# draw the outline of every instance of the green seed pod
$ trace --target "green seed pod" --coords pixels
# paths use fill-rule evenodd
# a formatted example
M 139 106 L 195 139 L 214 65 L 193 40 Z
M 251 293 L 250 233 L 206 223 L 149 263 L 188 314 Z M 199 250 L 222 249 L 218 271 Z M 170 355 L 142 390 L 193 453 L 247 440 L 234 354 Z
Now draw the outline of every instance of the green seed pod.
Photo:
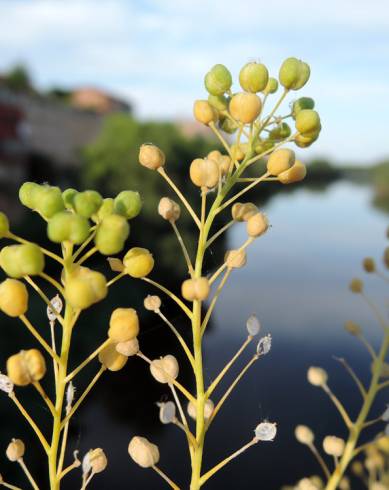
M 28 244 L 14 245 L 4 247 L 0 253 L 0 265 L 9 277 L 18 279 L 26 275 L 37 275 L 43 272 L 44 266 L 45 265 L 44 256 L 39 246 L 29 242 Z
M 316 111 L 308 109 L 304 109 L 299 112 L 296 117 L 296 129 L 303 135 L 309 136 L 313 134 L 321 129 L 321 124 L 319 115 Z
M 78 192 L 77 190 L 72 188 L 68 188 L 62 192 L 62 196 L 64 204 L 67 209 L 73 209 L 74 207 L 74 199 Z
M 298 90 L 302 88 L 307 82 L 309 80 L 310 74 L 310 66 L 306 63 L 302 61 L 300 61 L 299 77 L 293 88 L 294 90 Z
M 295 155 L 294 151 L 289 149 L 284 148 L 275 151 L 271 154 L 268 160 L 267 165 L 267 171 L 272 175 L 276 176 L 283 172 L 287 170 L 294 164 L 295 160 Z
M 302 97 L 294 101 L 292 108 L 292 114 L 295 119 L 296 115 L 302 110 L 308 109 L 312 110 L 314 108 L 315 104 L 314 100 L 312 98 L 308 97 Z
M 278 89 L 278 83 L 277 79 L 270 77 L 268 80 L 267 84 L 263 91 L 264 94 L 266 95 L 275 93 Z
M 224 117 L 220 119 L 219 124 L 219 128 L 225 132 L 229 134 L 232 134 L 236 132 L 239 126 L 239 125 L 229 118 L 228 117 Z
M 128 190 L 126 190 L 119 193 L 116 197 L 114 201 L 114 208 L 115 212 L 124 216 L 128 219 L 132 219 L 136 217 L 140 212 L 142 207 L 142 203 L 139 192 Z
M 31 209 L 35 209 L 38 201 L 38 196 L 41 190 L 42 186 L 36 183 L 32 182 L 26 182 L 19 188 L 19 198 L 22 204 L 27 207 Z
M 66 299 L 73 308 L 82 310 L 87 308 L 100 301 L 106 297 L 108 291 L 105 277 L 101 273 L 85 267 L 78 267 L 66 278 L 65 289 L 65 295 Z
M 239 81 L 242 89 L 248 92 L 254 93 L 259 92 L 265 89 L 267 85 L 269 79 L 269 75 L 268 70 L 264 64 L 253 62 L 248 62 L 241 70 L 239 76 Z
M 100 221 L 105 217 L 114 213 L 115 213 L 114 207 L 115 207 L 113 198 L 104 198 L 102 204 L 97 213 L 95 217 L 91 218 L 96 222 Z
M 208 97 L 208 101 L 211 106 L 218 111 L 222 112 L 228 110 L 229 99 L 223 95 L 216 96 L 214 95 L 209 95 Z
M 25 314 L 28 308 L 28 292 L 26 286 L 22 282 L 15 279 L 7 279 L 0 284 L 0 308 L 3 312 L 9 316 L 13 317 L 17 317 L 21 315 Z
M 90 226 L 87 219 L 79 215 L 67 211 L 63 211 L 53 216 L 49 221 L 47 227 L 47 233 L 50 240 L 55 243 L 61 243 L 66 241 L 70 241 L 74 244 L 78 245 L 84 242 L 89 235 Z
M 288 138 L 291 134 L 291 129 L 289 125 L 287 123 L 283 122 L 278 126 L 271 130 L 269 134 L 269 138 L 273 140 L 278 141 Z
M 255 94 L 242 92 L 234 95 L 231 99 L 229 107 L 230 113 L 233 118 L 245 124 L 252 123 L 259 115 L 261 111 L 262 107 L 262 100 Z
M 279 79 L 281 84 L 287 89 L 297 90 L 301 88 L 305 85 L 309 78 L 310 74 L 310 69 L 309 65 L 295 58 L 291 57 L 286 59 L 281 66 L 279 73 Z
M 96 191 L 91 190 L 87 190 L 79 193 L 74 196 L 74 208 L 77 213 L 85 218 L 89 218 L 93 215 L 98 212 L 99 209 L 103 202 L 102 196 Z
M 255 153 L 257 154 L 261 154 L 265 152 L 268 152 L 275 144 L 274 140 L 260 140 L 255 144 L 254 149 Z
M 296 146 L 303 148 L 309 147 L 311 145 L 318 139 L 320 133 L 320 129 L 319 131 L 312 133 L 309 134 L 309 136 L 300 134 L 296 135 L 294 139 Z
M 216 64 L 206 75 L 204 81 L 205 87 L 208 92 L 212 95 L 222 95 L 230 89 L 232 84 L 232 77 L 229 71 L 224 65 L 220 64 Z
M 154 260 L 152 255 L 147 249 L 138 247 L 134 247 L 127 252 L 123 260 L 125 268 L 125 272 L 131 276 L 135 278 L 141 278 L 147 276 L 152 270 L 154 266 Z
M 2 212 L 0 212 L 0 239 L 5 237 L 8 235 L 9 231 L 9 222 L 7 216 Z
M 38 195 L 35 209 L 41 214 L 44 218 L 49 219 L 57 213 L 65 209 L 61 191 L 58 187 L 46 186 L 42 186 Z
M 210 103 L 206 100 L 195 100 L 193 108 L 193 112 L 195 119 L 199 122 L 203 124 L 208 125 L 212 122 L 216 122 L 218 118 L 218 113 Z
M 123 248 L 130 231 L 129 225 L 125 217 L 118 214 L 112 214 L 107 216 L 103 219 L 98 227 L 95 239 L 95 244 L 100 253 L 104 255 L 113 255 L 119 253 Z

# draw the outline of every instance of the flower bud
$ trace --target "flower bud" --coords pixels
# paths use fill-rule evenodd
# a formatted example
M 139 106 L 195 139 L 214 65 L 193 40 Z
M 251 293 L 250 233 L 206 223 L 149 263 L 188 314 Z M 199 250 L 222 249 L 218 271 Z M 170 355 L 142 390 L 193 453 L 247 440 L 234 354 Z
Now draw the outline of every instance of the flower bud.
M 9 222 L 7 216 L 2 212 L 0 212 L 0 239 L 5 237 L 8 235 L 9 231 Z
M 199 277 L 201 278 L 186 279 L 182 284 L 181 291 L 183 298 L 189 301 L 193 301 L 197 300 L 201 301 L 205 300 L 208 296 L 210 291 L 210 287 L 208 279 L 205 277 Z
M 363 260 L 363 266 L 364 270 L 368 273 L 372 273 L 376 271 L 376 269 L 375 262 L 373 258 L 368 257 Z
M 159 416 L 161 423 L 166 424 L 172 423 L 175 421 L 176 417 L 176 405 L 172 401 L 168 401 L 168 402 L 158 404 L 159 406 Z
M 139 342 L 137 338 L 132 339 L 125 342 L 120 342 L 116 344 L 116 351 L 120 354 L 125 355 L 123 356 L 130 357 L 136 355 L 139 351 Z
M 125 272 L 131 276 L 131 277 L 138 278 L 146 277 L 152 270 L 154 266 L 154 260 L 152 255 L 147 249 L 138 247 L 132 247 L 126 254 L 123 261 L 125 268 Z
M 75 211 L 80 215 L 86 218 L 89 218 L 96 213 L 97 213 L 103 202 L 103 198 L 97 191 L 91 190 L 85 190 L 87 191 L 77 193 L 74 198 L 73 202 Z
M 88 308 L 106 297 L 108 291 L 107 288 L 106 279 L 103 274 L 85 267 L 77 267 L 68 277 L 65 284 L 65 295 L 66 299 L 73 308 L 82 310 Z
M 130 228 L 126 218 L 118 214 L 111 214 L 102 219 L 101 223 L 98 226 L 95 238 L 95 245 L 99 252 L 104 255 L 113 255 L 119 253 L 124 248 L 125 242 L 129 235 Z
M 262 100 L 255 94 L 242 92 L 234 95 L 231 99 L 229 106 L 230 113 L 232 117 L 236 120 L 245 124 L 251 123 L 256 120 L 260 113 L 262 108 Z
M 354 322 L 350 320 L 348 320 L 347 322 L 346 320 L 344 327 L 346 331 L 352 335 L 357 336 L 361 335 L 362 333 L 362 329 L 359 325 Z
M 271 423 L 266 421 L 259 424 L 254 431 L 256 439 L 260 441 L 273 441 L 276 435 L 277 431 L 277 427 L 276 423 Z
M 156 146 L 152 144 L 144 144 L 140 146 L 139 157 L 139 163 L 144 166 L 152 170 L 156 170 L 159 168 L 164 166 L 166 159 L 164 154 L 161 149 Z
M 323 448 L 326 453 L 327 454 L 331 456 L 340 457 L 341 457 L 344 451 L 345 445 L 345 441 L 342 439 L 335 436 L 326 436 L 323 441 Z
M 228 110 L 228 107 L 229 99 L 223 95 L 209 95 L 208 97 L 208 101 L 211 106 L 217 111 L 223 112 Z
M 328 378 L 327 372 L 323 369 L 319 367 L 310 367 L 308 370 L 307 374 L 307 378 L 309 383 L 315 386 L 322 387 L 326 385 Z
M 362 293 L 363 291 L 363 281 L 357 278 L 353 278 L 355 279 L 352 279 L 349 285 L 349 289 L 354 293 Z
M 24 456 L 25 452 L 25 445 L 23 441 L 19 439 L 12 439 L 6 450 L 6 455 L 8 459 L 12 462 L 15 462 L 20 460 Z
M 9 316 L 13 317 L 17 317 L 21 315 L 25 314 L 28 308 L 28 292 L 26 286 L 20 281 L 13 279 L 7 279 L 0 284 L 0 308 L 3 312 Z
M 245 250 L 231 250 L 226 252 L 224 260 L 227 265 L 228 268 L 241 268 L 246 265 L 247 258 Z
M 266 88 L 269 78 L 268 70 L 264 64 L 253 62 L 248 62 L 241 70 L 239 76 L 239 81 L 242 88 L 247 92 L 255 93 L 262 91 Z
M 36 209 L 40 192 L 42 187 L 38 184 L 33 182 L 26 182 L 19 188 L 19 198 L 22 204 L 27 207 L 31 209 Z
M 312 110 L 314 108 L 315 104 L 314 100 L 312 98 L 306 97 L 302 97 L 294 101 L 292 108 L 292 114 L 295 119 L 297 115 L 301 110 L 303 110 L 307 109 Z
M 264 213 L 259 212 L 249 218 L 246 226 L 247 232 L 250 237 L 256 238 L 264 234 L 267 230 L 269 226 L 268 219 Z
M 203 124 L 208 125 L 212 122 L 216 122 L 218 118 L 217 112 L 211 104 L 206 100 L 195 100 L 193 108 L 193 115 L 197 121 Z
M 159 296 L 153 295 L 149 295 L 145 298 L 144 302 L 144 306 L 146 310 L 152 311 L 156 313 L 159 312 L 161 305 L 161 300 Z
M 279 79 L 281 84 L 287 89 L 297 90 L 301 88 L 305 85 L 309 78 L 310 74 L 310 70 L 309 65 L 295 58 L 291 57 L 286 59 L 282 64 L 279 73 Z
M 313 110 L 306 109 L 299 111 L 295 119 L 296 128 L 301 134 L 309 136 L 315 133 L 321 129 L 321 125 L 320 118 L 317 112 Z
M 7 375 L 14 384 L 18 386 L 26 386 L 43 378 L 46 372 L 46 365 L 45 360 L 41 353 L 36 349 L 31 349 L 26 351 L 22 351 L 8 358 L 7 363 Z
M 135 338 L 139 333 L 139 321 L 137 313 L 135 309 L 131 308 L 116 308 L 112 313 L 110 319 L 110 327 L 108 331 L 108 336 L 113 342 L 117 343 L 122 342 L 126 342 Z
M 75 208 L 74 207 L 74 199 L 78 192 L 76 189 L 72 188 L 68 188 L 62 192 L 62 197 L 65 207 L 70 210 Z
M 181 211 L 179 204 L 167 197 L 163 197 L 160 201 L 158 207 L 158 212 L 162 217 L 164 219 L 174 223 L 176 221 L 179 219 Z
M 95 448 L 97 449 L 92 449 L 88 451 L 84 458 L 82 466 L 83 466 L 83 471 L 87 474 L 90 470 L 94 474 L 100 473 L 106 469 L 108 463 L 107 458 L 102 448 Z
M 270 131 L 269 136 L 270 139 L 276 141 L 280 141 L 287 138 L 291 135 L 291 129 L 290 127 L 287 123 L 283 122 L 282 123 L 278 125 Z
M 99 353 L 98 358 L 101 364 L 110 371 L 115 372 L 120 370 L 127 364 L 128 357 L 120 353 L 116 350 L 116 346 L 113 344 L 109 344 Z
M 307 172 L 306 168 L 304 164 L 298 160 L 296 160 L 292 167 L 278 175 L 278 180 L 283 184 L 289 184 L 301 181 L 305 178 Z
M 131 439 L 128 447 L 128 451 L 131 458 L 140 466 L 144 468 L 148 468 L 153 466 L 157 464 L 160 458 L 158 446 L 151 443 L 145 438 L 136 436 Z
M 287 149 L 280 149 L 271 153 L 268 160 L 267 165 L 267 171 L 272 175 L 278 176 L 281 173 L 287 170 L 294 164 L 295 160 L 295 154 L 293 150 Z
M 178 363 L 176 359 L 173 355 L 166 355 L 166 356 L 153 360 L 150 365 L 150 371 L 152 375 L 158 382 L 163 383 L 170 383 L 178 377 L 179 371 L 179 367 Z
M 116 211 L 115 210 L 115 200 L 112 198 L 105 198 L 104 197 L 103 202 L 95 216 L 91 218 L 96 222 L 101 221 L 105 218 L 105 217 L 115 213 L 120 214 L 122 214 Z
M 308 445 L 312 445 L 314 441 L 314 434 L 310 428 L 304 425 L 298 425 L 295 430 L 295 436 L 298 442 L 302 444 Z
M 20 278 L 26 275 L 38 275 L 43 271 L 45 263 L 43 253 L 38 245 L 31 243 L 26 244 L 5 246 L 0 253 L 0 265 L 9 277 Z
M 238 202 L 233 205 L 231 209 L 232 217 L 235 221 L 241 222 L 246 221 L 253 216 L 258 213 L 258 209 L 254 203 L 240 203 Z
M 214 410 L 214 404 L 211 399 L 207 399 L 204 404 L 204 419 L 207 420 L 210 418 Z M 187 406 L 187 412 L 190 417 L 195 420 L 197 419 L 197 404 L 195 404 L 191 401 L 190 401 Z
M 192 181 L 196 186 L 201 187 L 214 188 L 218 183 L 220 174 L 219 173 L 219 167 L 217 163 L 212 159 L 202 159 L 198 158 L 193 160 L 190 166 L 190 177 Z
M 215 96 L 222 95 L 231 88 L 232 82 L 232 77 L 229 71 L 224 65 L 220 64 L 216 64 L 206 75 L 204 80 L 205 88 L 210 94 Z
M 127 219 L 132 219 L 136 217 L 140 212 L 142 207 L 142 203 L 140 195 L 137 191 L 126 190 L 119 193 L 114 200 L 114 208 L 115 212 L 122 215 Z
M 65 206 L 63 201 L 62 194 L 61 190 L 57 187 L 47 186 L 49 185 L 41 186 L 39 190 L 35 208 L 44 218 L 49 219 L 57 213 L 64 210 Z
M 70 241 L 74 244 L 79 245 L 87 239 L 89 235 L 90 227 L 88 220 L 83 216 L 67 211 L 56 213 L 48 222 L 47 227 L 47 233 L 50 240 L 55 243 L 61 243 L 66 241 Z
M 266 95 L 275 93 L 278 89 L 278 83 L 277 79 L 270 77 L 268 80 L 267 84 L 263 91 L 264 94 Z

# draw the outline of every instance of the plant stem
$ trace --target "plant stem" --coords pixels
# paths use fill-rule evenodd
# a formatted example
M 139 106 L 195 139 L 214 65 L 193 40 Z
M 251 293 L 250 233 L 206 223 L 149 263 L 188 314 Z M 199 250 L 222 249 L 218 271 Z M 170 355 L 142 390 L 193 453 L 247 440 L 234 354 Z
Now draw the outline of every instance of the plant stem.
M 22 457 L 17 461 L 18 462 L 26 476 L 34 490 L 39 490 L 39 488 L 37 484 L 32 476 L 25 463 Z

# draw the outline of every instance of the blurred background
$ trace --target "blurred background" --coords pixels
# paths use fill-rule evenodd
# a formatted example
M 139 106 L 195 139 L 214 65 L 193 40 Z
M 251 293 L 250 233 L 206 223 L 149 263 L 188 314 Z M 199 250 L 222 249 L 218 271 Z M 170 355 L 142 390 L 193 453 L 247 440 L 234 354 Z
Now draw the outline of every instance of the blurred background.
M 208 488 L 274 489 L 320 471 L 310 454 L 294 440 L 293 431 L 296 424 L 305 423 L 314 428 L 319 442 L 326 434 L 344 435 L 341 420 L 324 394 L 306 383 L 306 369 L 317 364 L 329 370 L 332 387 L 354 415 L 358 407 L 358 393 L 334 356 L 345 357 L 365 381 L 369 375 L 369 360 L 362 347 L 342 330 L 346 319 L 358 320 L 373 343 L 379 342 L 379 328 L 363 303 L 347 291 L 348 281 L 361 273 L 361 259 L 368 254 L 381 261 L 389 210 L 389 151 L 387 120 L 389 93 L 389 5 L 384 0 L 308 2 L 304 0 L 269 2 L 176 1 L 0 0 L 0 208 L 9 215 L 16 232 L 45 245 L 44 224 L 19 204 L 16 193 L 22 181 L 31 180 L 81 189 L 96 188 L 108 197 L 128 188 L 142 192 L 144 211 L 133 223 L 128 245 L 150 247 L 158 263 L 152 276 L 177 290 L 186 270 L 170 228 L 155 211 L 160 197 L 173 194 L 157 177 L 137 164 L 138 147 L 145 142 L 154 142 L 166 152 L 170 173 L 197 206 L 197 191 L 188 181 L 188 164 L 219 145 L 211 134 L 191 118 L 193 99 L 204 97 L 203 76 L 214 63 L 226 64 L 236 79 L 240 69 L 248 60 L 261 60 L 275 77 L 282 60 L 294 55 L 311 64 L 311 80 L 298 95 L 313 96 L 324 126 L 318 141 L 308 150 L 297 149 L 298 157 L 310 166 L 305 182 L 289 187 L 266 185 L 248 196 L 267 212 L 272 229 L 249 250 L 248 266 L 234 274 L 221 299 L 205 339 L 206 378 L 210 382 L 245 339 L 245 319 L 255 312 L 261 321 L 263 332 L 273 334 L 272 353 L 255 365 L 241 382 L 208 434 L 205 467 L 210 467 L 249 440 L 256 425 L 265 418 L 278 423 L 279 432 L 275 443 L 257 445 L 210 481 Z M 104 447 L 109 459 L 109 470 L 93 479 L 94 489 L 164 488 L 157 475 L 134 465 L 126 453 L 131 436 L 141 434 L 160 445 L 162 469 L 186 489 L 188 466 L 184 437 L 174 427 L 160 425 L 156 403 L 170 396 L 163 386 L 156 384 L 140 360 L 132 358 L 122 372 L 105 375 L 73 421 L 68 456 L 77 448 L 82 456 L 91 447 Z M 141 346 L 149 357 L 173 353 L 182 360 L 181 379 L 194 389 L 189 370 L 173 338 L 159 319 L 142 310 L 143 297 L 155 291 L 141 283 L 129 280 L 116 284 L 106 302 L 83 315 L 75 336 L 77 347 L 71 362 L 76 365 L 104 339 L 110 313 L 115 306 L 134 306 L 142 312 Z M 4 452 L 11 437 L 22 437 L 28 444 L 26 460 L 45 489 L 45 460 L 26 425 L 5 396 L 0 399 L 0 471 L 12 484 L 26 485 L 17 468 L 6 460 Z M 10 354 L 35 345 L 19 324 L 1 316 L 0 368 Z M 245 229 L 237 225 L 212 249 L 207 266 L 211 272 L 220 262 L 226 249 L 239 246 L 245 239 Z M 19 392 L 35 418 L 44 426 L 46 414 L 40 401 L 28 388 Z M 385 283 L 370 277 L 366 280 L 367 292 L 385 307 Z M 190 329 L 173 305 L 166 301 L 163 310 L 189 340 Z M 48 334 L 45 309 L 36 297 L 31 303 L 31 318 Z M 195 229 L 184 215 L 179 225 L 188 244 L 194 246 Z M 97 367 L 87 368 L 77 385 L 79 394 Z M 64 488 L 78 488 L 80 473 L 64 479 Z M 381 396 L 373 415 L 381 414 L 389 397 Z M 91 264 L 108 272 L 103 259 Z

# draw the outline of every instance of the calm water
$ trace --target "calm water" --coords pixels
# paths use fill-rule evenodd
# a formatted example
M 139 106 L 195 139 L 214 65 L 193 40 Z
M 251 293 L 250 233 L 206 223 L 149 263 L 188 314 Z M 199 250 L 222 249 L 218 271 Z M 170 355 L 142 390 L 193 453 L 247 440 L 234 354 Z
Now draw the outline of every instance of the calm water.
M 263 333 L 272 333 L 274 347 L 269 355 L 255 364 L 228 401 L 208 434 L 205 467 L 209 468 L 251 439 L 255 426 L 264 419 L 278 422 L 278 438 L 272 443 L 262 443 L 251 449 L 209 482 L 207 489 L 250 489 L 277 490 L 282 485 L 320 471 L 311 457 L 293 438 L 294 425 L 307 422 L 316 431 L 318 441 L 326 434 L 344 434 L 339 417 L 323 393 L 306 383 L 306 370 L 311 365 L 321 365 L 329 371 L 332 387 L 354 414 L 359 394 L 332 356 L 344 356 L 365 379 L 369 369 L 367 356 L 357 342 L 347 336 L 342 327 L 345 320 L 352 319 L 359 321 L 372 341 L 377 341 L 379 330 L 366 307 L 358 298 L 348 292 L 347 285 L 351 277 L 360 274 L 360 261 L 366 255 L 380 257 L 385 245 L 384 232 L 389 221 L 388 217 L 370 206 L 370 189 L 341 182 L 334 185 L 321 194 L 302 189 L 287 195 L 278 195 L 265 206 L 272 225 L 271 230 L 249 249 L 247 268 L 235 272 L 218 304 L 213 325 L 206 338 L 206 377 L 209 382 L 239 347 L 245 338 L 245 321 L 250 314 L 256 313 L 261 320 Z M 79 412 L 71 437 L 71 447 L 85 450 L 103 445 L 109 457 L 110 470 L 94 479 L 93 489 L 157 489 L 166 487 L 152 471 L 140 469 L 130 461 L 126 451 L 128 442 L 134 434 L 144 435 L 161 447 L 161 468 L 186 489 L 188 466 L 185 442 L 181 432 L 173 426 L 160 426 L 154 403 L 169 393 L 162 388 L 156 387 L 139 360 L 131 360 L 124 372 L 104 378 L 89 401 Z M 149 347 L 157 353 L 163 354 L 153 340 L 164 328 L 157 322 L 141 342 L 146 355 Z M 368 278 L 366 285 L 368 292 L 384 305 L 384 284 L 373 278 Z M 229 246 L 238 247 L 245 239 L 244 227 L 236 226 L 228 236 Z M 64 488 L 78 488 L 77 480 L 69 478 Z M 254 343 L 241 361 L 241 367 L 254 350 Z M 381 411 L 389 397 L 381 399 L 377 411 Z M 3 473 L 10 469 L 8 463 L 4 463 Z M 187 369 L 182 375 L 188 380 L 189 373 Z

